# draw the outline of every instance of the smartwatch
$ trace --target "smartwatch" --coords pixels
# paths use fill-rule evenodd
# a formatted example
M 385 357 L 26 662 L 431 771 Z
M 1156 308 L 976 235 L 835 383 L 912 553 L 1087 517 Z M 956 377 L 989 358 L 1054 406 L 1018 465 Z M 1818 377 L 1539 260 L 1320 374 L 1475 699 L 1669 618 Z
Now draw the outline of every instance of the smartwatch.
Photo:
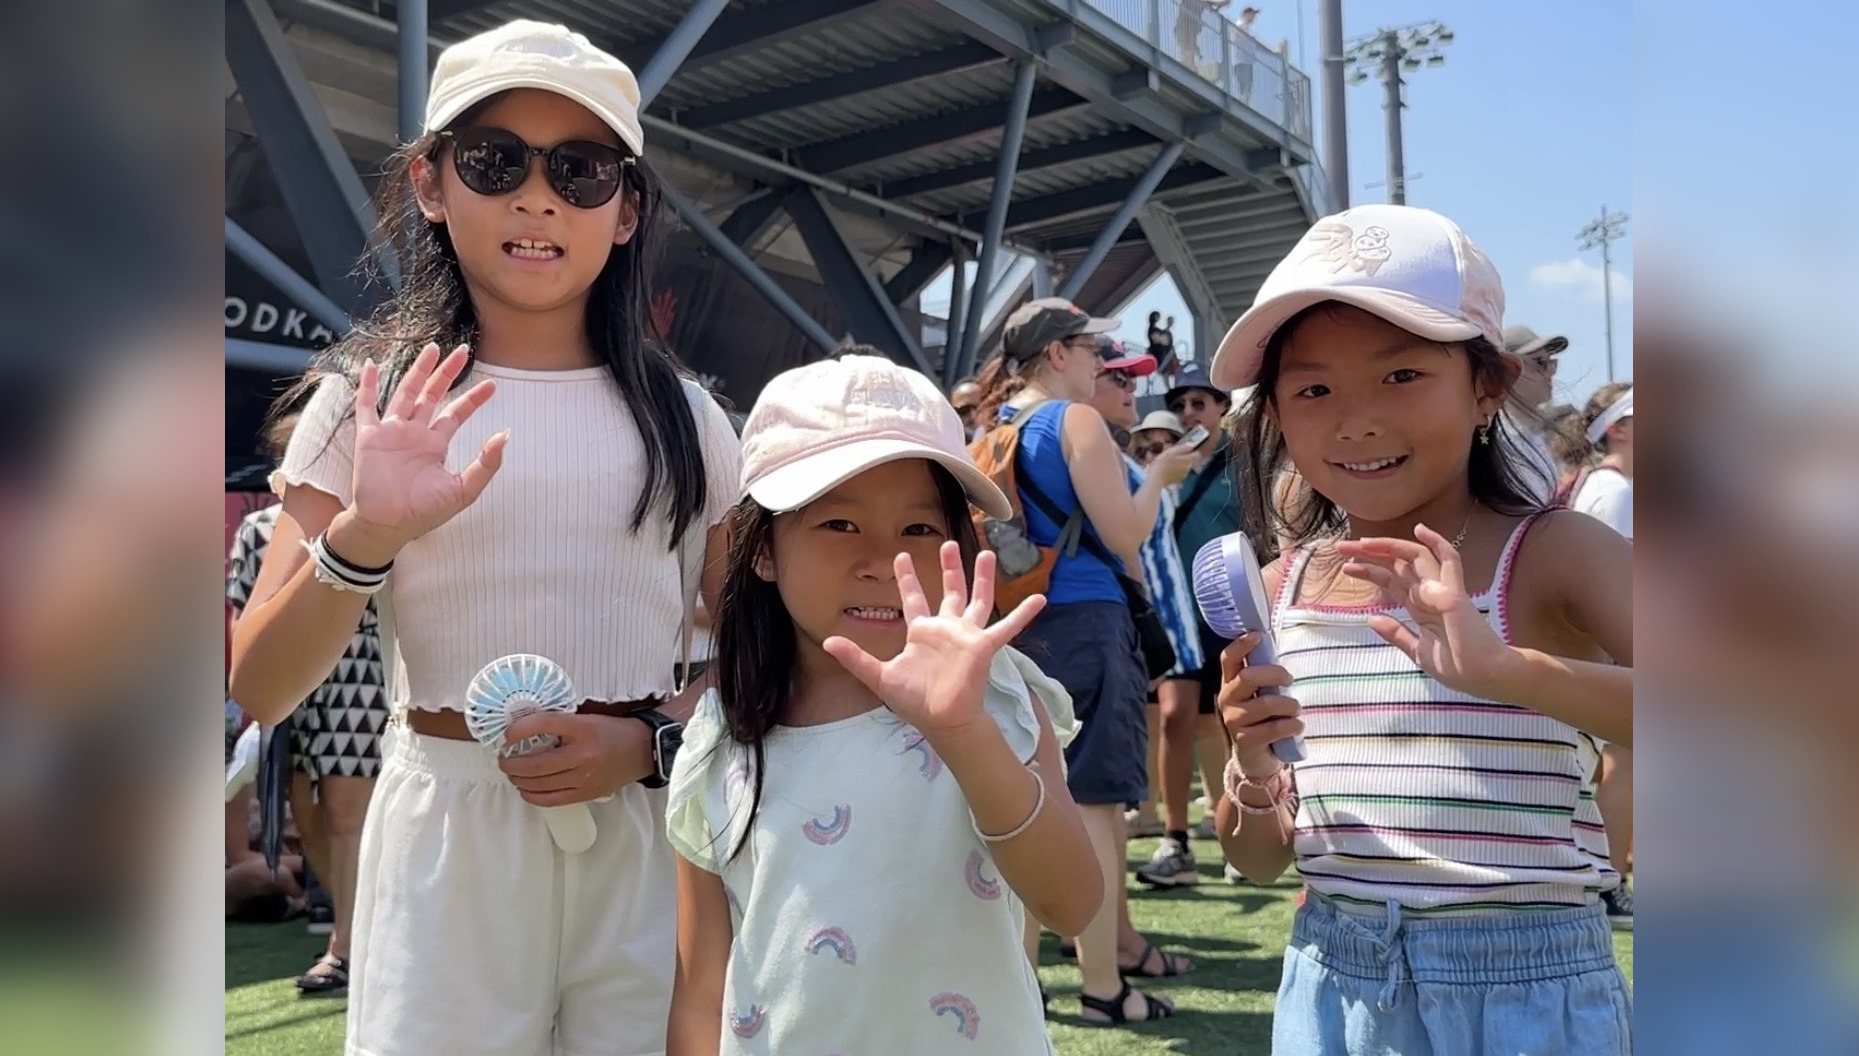
M 678 751 L 682 743 L 684 725 L 653 709 L 644 709 L 629 713 L 629 717 L 645 722 L 651 732 L 654 762 L 654 772 L 641 779 L 639 783 L 645 787 L 654 789 L 663 788 L 668 785 Z

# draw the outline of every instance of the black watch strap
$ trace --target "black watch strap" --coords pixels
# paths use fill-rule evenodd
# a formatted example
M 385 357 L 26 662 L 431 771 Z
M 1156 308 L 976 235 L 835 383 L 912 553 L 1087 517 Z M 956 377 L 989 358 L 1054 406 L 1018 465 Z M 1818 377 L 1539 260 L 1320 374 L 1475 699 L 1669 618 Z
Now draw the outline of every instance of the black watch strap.
M 639 781 L 642 786 L 654 789 L 667 787 L 675 762 L 676 756 L 682 742 L 683 724 L 653 709 L 648 708 L 629 713 L 629 717 L 635 718 L 645 723 L 650 730 L 653 743 L 654 772 Z

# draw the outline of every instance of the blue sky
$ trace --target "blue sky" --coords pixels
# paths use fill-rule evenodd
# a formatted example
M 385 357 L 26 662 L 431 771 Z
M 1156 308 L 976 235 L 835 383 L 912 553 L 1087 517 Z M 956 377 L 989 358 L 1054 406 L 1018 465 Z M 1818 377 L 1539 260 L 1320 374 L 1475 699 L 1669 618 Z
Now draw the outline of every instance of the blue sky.
M 1485 0 L 1345 0 L 1346 40 L 1383 27 L 1437 19 L 1455 31 L 1444 66 L 1415 71 L 1408 76 L 1405 145 L 1409 203 L 1438 210 L 1456 220 L 1495 262 L 1506 284 L 1508 321 L 1567 336 L 1571 343 L 1558 378 L 1558 398 L 1582 401 L 1607 378 L 1599 251 L 1579 250 L 1577 232 L 1603 208 L 1632 213 L 1634 105 L 1634 6 L 1624 2 L 1501 3 Z M 1386 201 L 1386 188 L 1364 186 L 1385 180 L 1386 158 L 1381 84 L 1375 80 L 1347 89 L 1352 203 Z M 1315 76 L 1319 74 L 1318 0 L 1261 0 L 1255 34 L 1269 45 L 1286 39 L 1295 62 Z M 1627 237 L 1613 244 L 1616 376 L 1632 377 L 1632 259 L 1634 222 L 1628 222 Z M 1178 294 L 1165 276 L 1123 311 L 1127 337 L 1137 337 L 1151 309 L 1176 314 L 1178 339 L 1192 328 Z M 1682 19 L 1701 32 L 1719 34 L 1738 19 L 1698 18 L 1689 4 Z M 1710 67 L 1709 52 L 1692 52 L 1689 82 Z M 1754 76 L 1763 63 L 1752 55 L 1731 82 Z

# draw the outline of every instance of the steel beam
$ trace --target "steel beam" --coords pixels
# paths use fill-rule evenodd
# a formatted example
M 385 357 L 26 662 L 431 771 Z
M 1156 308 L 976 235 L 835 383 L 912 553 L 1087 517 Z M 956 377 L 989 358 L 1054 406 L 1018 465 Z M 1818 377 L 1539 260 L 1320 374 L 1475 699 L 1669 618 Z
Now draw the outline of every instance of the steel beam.
M 854 21 L 891 0 L 777 0 L 773 3 L 740 11 L 717 19 L 690 51 L 682 63 L 682 68 L 693 69 L 727 60 L 748 52 L 765 51 L 787 40 L 816 33 L 833 25 Z M 644 68 L 672 37 L 668 36 L 625 49 L 618 54 L 633 70 Z
M 908 262 L 885 283 L 885 293 L 892 303 L 902 306 L 914 298 L 949 265 L 953 256 L 952 244 L 936 241 L 923 241 L 917 246 Z
M 782 208 L 781 196 L 772 189 L 765 189 L 762 193 L 738 206 L 720 225 L 721 232 L 751 256 L 756 255 L 752 244 L 773 225 Z
M 255 127 L 261 131 L 258 140 L 295 224 L 321 289 L 350 315 L 366 314 L 373 295 L 356 271 L 375 221 L 366 190 L 327 119 L 266 0 L 231 0 L 225 7 L 225 56 Z
M 1185 143 L 1177 142 L 1164 148 L 1132 188 L 1078 265 L 1074 268 L 1059 291 L 1059 295 L 1068 299 L 1075 297 L 1127 228 L 1139 209 L 1146 204 L 1153 193 L 1181 156 L 1185 148 Z
M 959 241 L 952 246 L 951 294 L 946 321 L 942 369 L 943 386 L 946 392 L 962 379 L 957 373 L 962 365 L 963 323 L 966 317 L 966 299 L 968 295 L 966 247 Z
M 1054 255 L 1083 251 L 1088 249 L 1096 242 L 1097 234 L 1067 235 L 1042 242 L 1042 248 Z M 1145 241 L 1144 236 L 1138 230 L 1126 230 L 1117 240 L 1115 245 L 1119 247 Z
M 973 360 L 982 325 L 987 291 L 991 289 L 994 265 L 1002 240 L 1017 173 L 1017 165 L 1037 75 L 1037 66 L 1028 58 L 1017 66 L 998 153 L 995 180 L 985 221 L 975 282 L 975 296 L 971 299 L 963 328 L 962 365 L 956 373 L 966 375 Z
M 696 207 L 673 189 L 665 187 L 664 196 L 681 218 L 707 245 L 823 351 L 832 351 L 839 343 L 800 305 Z
M 794 154 L 797 164 L 816 172 L 832 172 L 856 168 L 877 161 L 892 161 L 920 152 L 962 142 L 991 138 L 1002 133 L 1017 117 L 1023 133 L 1025 120 L 1087 107 L 1089 103 L 1066 89 L 1044 89 L 1033 94 L 1024 106 L 1012 98 L 882 129 L 860 132 L 798 149 Z
M 1169 273 L 1196 323 L 1197 338 L 1203 331 L 1202 320 L 1213 320 L 1217 326 L 1222 318 L 1221 306 L 1204 274 L 1200 271 L 1173 212 L 1156 204 L 1152 204 L 1139 211 L 1137 221 L 1161 264 Z
M 1027 151 L 1022 154 L 1018 168 L 1022 173 L 1069 164 L 1154 144 L 1155 138 L 1140 130 L 1124 130 L 1105 135 Z M 995 161 L 989 160 L 950 168 L 886 183 L 879 190 L 886 199 L 898 199 L 946 190 L 991 179 L 996 167 Z
M 351 325 L 349 316 L 309 281 L 233 220 L 226 216 L 224 240 L 226 248 L 297 306 L 305 311 L 337 336 L 346 335 Z
M 671 78 L 693 53 L 717 21 L 730 0 L 695 0 L 675 28 L 661 41 L 651 57 L 638 72 L 637 81 L 640 94 L 639 109 L 647 109 Z
M 1113 205 L 1126 199 L 1143 177 L 1094 183 L 1017 203 L 1009 210 L 1006 220 L 1007 226 L 1013 228 L 1036 224 Z M 1161 178 L 1157 192 L 1228 179 L 1218 170 L 1200 162 L 1178 166 Z M 966 223 L 978 220 L 977 214 L 968 214 L 961 219 Z
M 688 128 L 705 129 L 832 101 L 838 99 L 895 88 L 927 80 L 995 65 L 1006 61 L 997 52 L 978 42 L 967 41 L 955 46 L 798 83 L 692 109 L 679 115 L 680 124 Z
M 852 250 L 813 188 L 797 185 L 785 196 L 784 205 L 807 247 L 824 286 L 846 322 L 847 330 L 856 340 L 878 347 L 896 362 L 929 374 L 931 369 L 918 343 L 875 275 Z
M 429 78 L 428 52 L 429 34 L 429 13 L 428 0 L 398 0 L 396 11 L 398 100 L 397 127 L 401 144 L 411 143 L 422 133 Z
M 986 0 L 909 0 L 911 6 L 935 23 L 984 42 L 1013 59 L 1043 57 L 1043 78 L 1097 103 L 1104 112 L 1165 142 L 1189 138 L 1185 127 L 1191 115 L 1170 102 L 1165 94 L 1141 90 L 1149 81 L 1099 69 L 1080 48 L 1057 49 L 1043 56 L 1035 29 Z M 1157 65 L 1146 60 L 1156 51 L 1086 0 L 1053 0 L 1087 32 L 1114 41 L 1130 54 L 1144 57 L 1140 65 Z M 1264 186 L 1263 177 L 1249 168 L 1244 157 L 1248 147 L 1235 135 L 1210 135 L 1190 144 L 1188 155 L 1234 176 L 1250 177 Z M 1198 99 L 1191 111 L 1226 110 L 1232 103 L 1217 86 L 1198 76 L 1181 81 L 1171 77 L 1172 84 Z M 1242 106 L 1234 117 L 1258 143 L 1280 143 L 1284 133 Z M 1306 143 L 1292 141 L 1291 152 L 1297 160 L 1307 160 L 1313 152 Z

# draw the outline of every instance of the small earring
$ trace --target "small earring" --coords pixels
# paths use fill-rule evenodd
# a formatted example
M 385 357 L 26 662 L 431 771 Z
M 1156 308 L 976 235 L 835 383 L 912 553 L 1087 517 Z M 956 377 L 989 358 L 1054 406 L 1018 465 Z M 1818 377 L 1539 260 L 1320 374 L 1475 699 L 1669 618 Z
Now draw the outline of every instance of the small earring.
M 1489 445 L 1491 441 L 1491 422 L 1488 420 L 1477 429 L 1478 441 L 1481 445 Z

